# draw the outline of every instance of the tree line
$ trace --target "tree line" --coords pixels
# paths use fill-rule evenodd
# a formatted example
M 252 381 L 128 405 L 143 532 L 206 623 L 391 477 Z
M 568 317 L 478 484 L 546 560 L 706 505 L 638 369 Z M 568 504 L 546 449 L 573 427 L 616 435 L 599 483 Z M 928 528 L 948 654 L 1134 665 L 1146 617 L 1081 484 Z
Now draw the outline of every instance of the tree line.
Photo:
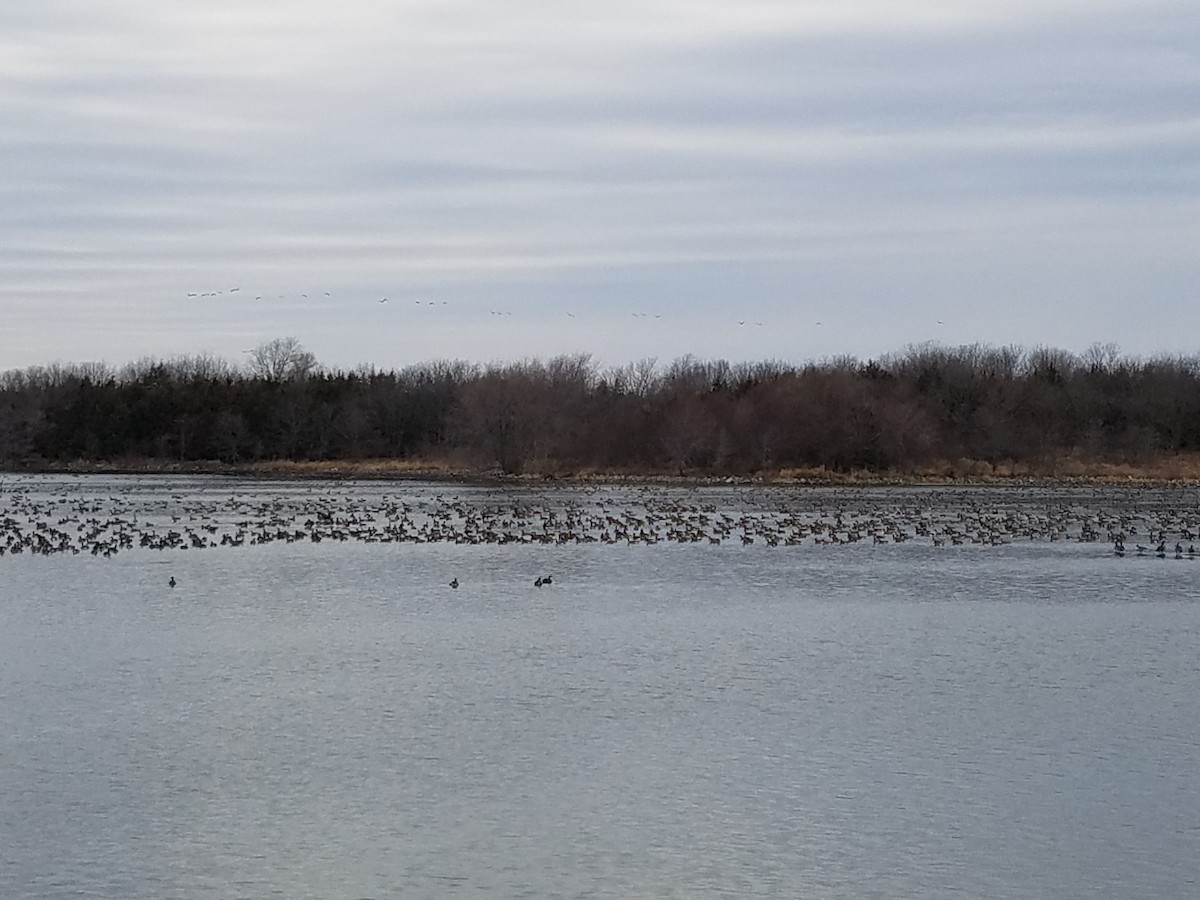
M 261 344 L 242 367 L 208 355 L 141 361 L 118 369 L 102 363 L 60 364 L 11 370 L 0 375 L 0 459 L 10 466 L 135 459 L 238 464 L 267 460 L 357 460 L 377 458 L 451 461 L 474 468 L 519 472 L 631 471 L 728 475 L 807 468 L 911 472 L 956 459 L 1044 468 L 1062 457 L 1140 463 L 1172 454 L 1200 451 L 1200 357 L 1130 358 L 1111 345 L 1095 345 L 1082 354 L 1047 348 L 923 345 L 868 361 L 842 357 L 799 365 L 775 361 L 740 363 L 684 357 L 663 365 L 651 360 L 604 368 L 586 354 L 487 365 L 443 360 L 387 371 L 366 367 L 350 371 L 325 369 L 293 338 Z

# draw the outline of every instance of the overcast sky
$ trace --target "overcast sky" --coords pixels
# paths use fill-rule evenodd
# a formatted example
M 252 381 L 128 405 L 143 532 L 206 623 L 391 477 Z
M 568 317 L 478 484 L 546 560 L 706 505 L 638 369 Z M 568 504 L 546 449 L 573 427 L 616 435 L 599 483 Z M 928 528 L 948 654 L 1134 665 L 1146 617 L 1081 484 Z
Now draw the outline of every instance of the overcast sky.
M 209 352 L 234 360 L 261 340 L 294 335 L 326 365 L 391 367 L 443 357 L 483 361 L 590 351 L 603 364 L 683 355 L 800 361 L 840 354 L 868 357 L 920 342 L 1051 345 L 1081 352 L 1094 342 L 1117 342 L 1128 354 L 1200 353 L 1200 17 L 1194 0 L 857 0 L 553 0 L 205 0 L 44 0 L 0 5 L 0 369 L 59 361 L 110 361 Z

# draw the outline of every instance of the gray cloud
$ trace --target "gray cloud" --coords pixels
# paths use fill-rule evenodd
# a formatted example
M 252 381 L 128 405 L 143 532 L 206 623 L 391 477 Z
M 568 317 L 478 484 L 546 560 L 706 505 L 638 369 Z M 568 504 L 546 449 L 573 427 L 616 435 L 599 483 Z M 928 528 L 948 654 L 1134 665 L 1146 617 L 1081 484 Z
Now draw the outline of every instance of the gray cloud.
M 210 350 L 233 358 L 250 342 L 295 333 L 327 363 L 395 365 L 441 355 L 491 359 L 587 350 L 610 362 L 691 352 L 740 358 L 875 354 L 918 340 L 1053 343 L 1075 348 L 1114 339 L 1133 352 L 1195 351 L 1200 165 L 1200 24 L 1187 3 L 907 4 L 619 2 L 601 7 L 555 3 L 213 3 L 195 7 L 121 0 L 107 5 L 56 1 L 0 12 L 0 366 Z

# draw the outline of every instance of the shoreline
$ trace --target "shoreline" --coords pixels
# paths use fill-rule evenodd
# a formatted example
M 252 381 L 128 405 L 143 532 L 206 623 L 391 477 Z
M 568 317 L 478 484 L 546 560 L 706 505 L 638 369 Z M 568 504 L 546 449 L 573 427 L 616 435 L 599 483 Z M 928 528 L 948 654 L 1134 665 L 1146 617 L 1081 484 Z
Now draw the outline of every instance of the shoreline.
M 836 487 L 1097 485 L 1102 486 L 1200 486 L 1200 458 L 1173 457 L 1146 464 L 1088 462 L 1068 459 L 1043 467 L 999 465 L 967 460 L 930 466 L 918 471 L 905 473 L 862 470 L 839 472 L 818 468 L 808 469 L 786 468 L 744 474 L 687 472 L 565 470 L 506 474 L 498 469 L 461 466 L 434 460 L 393 460 L 387 459 L 308 461 L 275 460 L 252 463 L 224 463 L 213 461 L 173 462 L 155 459 L 117 460 L 34 461 L 0 466 L 0 474 L 148 475 L 209 475 L 233 478 L 290 481 L 321 480 L 433 481 L 514 485 L 544 485 L 815 486 Z

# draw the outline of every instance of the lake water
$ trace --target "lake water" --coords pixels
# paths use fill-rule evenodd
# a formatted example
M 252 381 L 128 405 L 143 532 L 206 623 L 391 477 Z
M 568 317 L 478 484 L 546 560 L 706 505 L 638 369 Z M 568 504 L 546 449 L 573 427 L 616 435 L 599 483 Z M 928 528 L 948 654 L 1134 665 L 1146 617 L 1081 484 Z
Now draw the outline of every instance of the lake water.
M 1200 514 L 1194 490 L 628 488 L 520 490 L 433 484 L 264 483 L 202 478 L 5 477 L 0 492 L 0 898 L 770 897 L 841 898 L 1187 898 L 1200 897 L 1200 558 L 1186 552 Z M 1125 533 L 1126 556 L 1114 555 L 1113 534 Z

